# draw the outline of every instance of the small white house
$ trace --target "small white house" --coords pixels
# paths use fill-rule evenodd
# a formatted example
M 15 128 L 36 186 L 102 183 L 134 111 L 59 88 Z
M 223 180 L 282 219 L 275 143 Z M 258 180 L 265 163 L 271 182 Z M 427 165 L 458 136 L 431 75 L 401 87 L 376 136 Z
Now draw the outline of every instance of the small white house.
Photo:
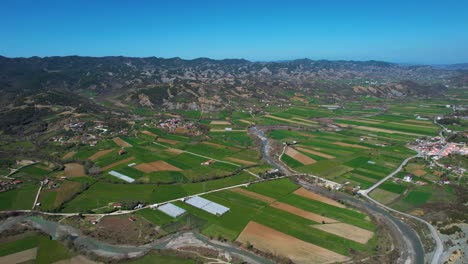
M 412 181 L 412 177 L 410 175 L 406 175 L 405 177 L 404 175 L 403 181 L 407 182 L 411 182 Z

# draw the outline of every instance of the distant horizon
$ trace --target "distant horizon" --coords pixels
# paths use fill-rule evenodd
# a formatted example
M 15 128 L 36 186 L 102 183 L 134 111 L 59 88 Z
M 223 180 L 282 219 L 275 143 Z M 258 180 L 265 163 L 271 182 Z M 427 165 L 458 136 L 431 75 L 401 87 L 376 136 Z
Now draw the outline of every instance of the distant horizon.
M 173 57 L 155 56 L 157 55 L 149 56 L 136 56 L 116 55 L 112 55 L 94 56 L 73 54 L 69 55 L 54 55 L 40 56 L 36 55 L 30 56 L 7 56 L 0 53 L 0 57 L 3 57 L 11 59 L 21 59 L 42 58 L 40 59 L 55 57 L 79 57 L 100 58 L 113 57 L 136 58 L 151 58 L 172 59 L 176 59 L 176 58 L 188 61 L 191 61 L 199 59 L 207 59 L 219 61 L 226 60 L 245 60 L 251 62 L 257 63 L 266 62 L 282 62 L 291 61 L 302 60 L 306 59 L 314 61 L 345 61 L 366 62 L 373 61 L 390 63 L 400 65 L 408 65 L 435 66 L 442 66 L 462 64 L 468 64 L 468 62 L 442 63 L 433 63 L 411 62 L 400 62 L 384 60 L 370 59 L 339 59 L 318 58 L 302 57 L 287 59 L 258 60 L 254 60 L 246 58 L 235 58 L 231 57 L 221 58 L 212 58 L 205 56 L 190 58 L 186 58 L 178 56 Z
M 279 0 L 255 0 L 221 1 L 213 0 L 183 1 L 142 0 L 137 3 L 124 0 L 81 1 L 61 0 L 1 0 L 0 33 L 3 37 L 0 43 L 0 53 L 10 57 L 22 57 L 78 54 L 99 57 L 115 54 L 132 57 L 146 57 L 156 54 L 164 58 L 178 57 L 190 59 L 204 57 L 215 59 L 232 58 L 245 58 L 251 61 L 270 61 L 291 60 L 295 58 L 325 58 L 329 60 L 384 61 L 402 64 L 416 64 L 429 65 L 454 64 L 468 60 L 468 2 L 453 0 L 439 1 L 405 0 L 383 1 L 366 0 L 354 1 L 341 0 L 325 1 L 291 0 L 286 2 Z

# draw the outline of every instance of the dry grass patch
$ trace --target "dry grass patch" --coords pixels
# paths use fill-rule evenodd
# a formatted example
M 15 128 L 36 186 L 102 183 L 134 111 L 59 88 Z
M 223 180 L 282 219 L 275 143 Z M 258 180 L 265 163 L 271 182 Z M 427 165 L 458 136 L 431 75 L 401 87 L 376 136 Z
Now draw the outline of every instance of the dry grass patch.
M 174 166 L 170 164 L 163 161 L 154 161 L 156 162 L 147 163 L 143 163 L 135 166 L 135 168 L 145 173 L 148 173 L 160 171 L 182 171 L 181 169 Z
M 145 130 L 140 133 L 142 133 L 149 136 L 154 137 L 155 137 L 156 139 L 157 135 L 149 131 Z
M 103 150 L 99 151 L 88 158 L 89 160 L 94 161 L 103 156 L 106 155 L 114 150 L 115 149 L 106 149 L 108 150 Z
M 390 203 L 399 197 L 401 195 L 391 192 L 381 189 L 377 188 L 370 193 L 370 196 L 374 199 L 384 204 L 388 204 Z
M 11 263 L 21 263 L 29 261 L 36 259 L 37 253 L 37 248 L 34 248 L 22 251 L 12 254 L 0 257 L 0 263 L 10 264 Z
M 72 152 L 69 152 L 62 157 L 63 160 L 64 158 L 64 160 L 72 158 L 76 153 L 75 151 L 70 151 Z
M 256 199 L 269 203 L 274 203 L 272 202 L 277 201 L 273 198 L 266 196 L 253 192 L 240 188 L 233 188 L 235 189 L 230 189 L 231 191 L 242 194 L 243 195 Z
M 237 241 L 245 244 L 248 242 L 261 251 L 277 254 L 290 258 L 295 263 L 302 264 L 317 263 L 333 263 L 342 262 L 350 259 L 347 257 L 329 250 L 304 241 L 252 221 L 251 220 L 241 233 L 237 239 Z
M 122 147 L 132 147 L 132 145 L 126 142 L 120 138 L 118 137 L 116 137 L 112 139 L 114 142 L 115 143 L 119 146 Z
M 420 169 L 416 170 L 410 172 L 416 176 L 422 176 L 426 174 L 426 171 L 422 170 L 423 169 Z
M 243 119 L 239 119 L 239 121 L 250 125 L 255 124 L 253 122 Z
M 373 237 L 374 233 L 368 230 L 363 229 L 349 224 L 343 223 L 335 223 L 331 224 L 313 225 L 312 227 L 347 239 L 363 244 L 365 244 Z
M 306 119 L 295 117 L 292 118 L 292 119 L 305 122 L 313 124 L 319 124 L 315 121 L 314 121 Z
M 104 167 L 100 169 L 101 172 L 109 169 L 124 163 L 126 163 L 135 159 L 134 157 L 129 157 L 129 158 L 113 163 Z
M 288 147 L 285 153 L 289 156 L 296 160 L 305 165 L 308 165 L 316 163 L 316 160 L 313 159 L 305 155 L 290 147 Z
M 179 141 L 168 139 L 163 138 L 159 137 L 158 136 L 157 141 L 160 142 L 167 143 L 173 145 L 178 144 L 179 142 Z
M 386 129 L 377 128 L 365 126 L 355 126 L 353 127 L 362 130 L 370 131 L 375 132 L 380 132 L 392 134 L 399 134 L 415 136 L 420 137 L 425 135 L 412 133 L 398 131 Z
M 295 194 L 309 199 L 314 200 L 331 205 L 337 207 L 342 208 L 346 208 L 344 205 L 334 200 L 329 198 L 312 192 L 302 187 L 298 189 L 293 193 Z
M 189 130 L 185 128 L 178 127 L 175 129 L 175 133 L 182 134 L 188 134 L 189 132 Z
M 329 223 L 338 223 L 339 221 L 316 214 L 308 211 L 306 211 L 300 208 L 295 207 L 291 205 L 279 202 L 273 202 L 270 206 L 296 215 L 313 221 L 319 223 L 324 223 L 322 222 Z
M 211 121 L 210 124 L 213 125 L 231 125 L 231 123 L 227 121 L 218 120 L 216 121 Z
M 64 176 L 69 177 L 76 177 L 85 176 L 85 170 L 83 165 L 76 163 L 68 163 L 64 165 L 65 167 L 64 172 Z
M 322 157 L 329 159 L 333 159 L 337 157 L 330 155 L 326 154 L 316 151 L 312 150 L 302 147 L 297 147 L 297 149 L 305 152 L 311 154 Z
M 370 148 L 356 144 L 350 144 L 342 142 L 334 142 L 335 146 L 336 145 L 347 147 L 362 149 L 370 149 Z
M 224 159 L 234 162 L 240 163 L 246 165 L 256 165 L 257 163 L 249 161 L 244 160 L 231 157 L 228 157 Z
M 185 151 L 173 148 L 169 148 L 165 150 L 168 152 L 174 154 L 180 154 L 184 152 Z
M 292 100 L 299 101 L 304 103 L 308 103 L 308 100 L 307 99 L 296 96 L 292 97 L 289 99 Z

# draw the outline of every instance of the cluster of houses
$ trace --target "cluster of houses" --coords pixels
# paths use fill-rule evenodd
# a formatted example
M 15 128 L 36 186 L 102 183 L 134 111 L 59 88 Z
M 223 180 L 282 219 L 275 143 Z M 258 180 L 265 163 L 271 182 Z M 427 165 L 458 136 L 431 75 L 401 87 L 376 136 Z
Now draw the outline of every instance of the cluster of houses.
M 56 188 L 60 186 L 60 183 L 56 181 L 51 180 L 47 178 L 46 179 L 42 181 L 44 187 L 48 187 L 50 189 Z
M 64 126 L 65 131 L 69 132 L 62 135 L 53 137 L 51 140 L 61 145 L 78 144 L 83 144 L 93 146 L 95 146 L 104 135 L 112 135 L 119 134 L 124 135 L 128 134 L 128 130 L 124 129 L 116 133 L 108 130 L 110 130 L 103 121 L 95 121 L 91 124 L 81 121 L 72 121 Z
M 14 179 L 12 180 L 0 180 L 0 192 L 2 192 L 14 189 L 18 187 L 22 182 L 22 181 L 18 179 Z
M 417 139 L 415 143 L 414 148 L 416 150 L 420 153 L 427 156 L 432 156 L 432 158 L 436 160 L 440 158 L 445 157 L 451 154 L 459 154 L 464 155 L 468 154 L 468 148 L 463 144 L 451 143 L 447 143 L 438 136 L 436 137 Z
M 393 178 L 393 182 L 396 183 L 403 183 L 401 182 L 413 183 L 419 185 L 427 185 L 428 183 L 423 181 L 417 180 L 418 181 L 413 181 L 413 176 L 410 174 L 408 174 L 404 176 L 403 179 L 397 178 Z
M 178 118 L 169 118 L 171 119 L 160 120 L 158 124 L 157 123 L 157 127 L 162 129 L 170 133 L 188 134 L 197 135 L 197 126 L 193 123 L 195 122 L 187 122 L 182 120 Z

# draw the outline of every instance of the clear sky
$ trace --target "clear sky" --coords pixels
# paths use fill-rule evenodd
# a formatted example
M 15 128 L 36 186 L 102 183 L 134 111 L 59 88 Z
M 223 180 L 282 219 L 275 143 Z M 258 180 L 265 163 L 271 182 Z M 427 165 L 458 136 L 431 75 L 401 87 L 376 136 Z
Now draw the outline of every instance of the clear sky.
M 277 1 L 235 0 L 177 0 L 153 1 L 63 0 L 52 1 L 40 0 L 0 0 L 0 55 L 11 57 L 79 55 L 88 56 L 100 56 L 117 55 L 143 57 L 151 56 L 164 57 L 178 57 L 189 59 L 200 57 L 220 58 L 243 58 L 251 60 L 277 60 L 301 58 L 324 59 L 384 60 L 393 62 L 424 63 L 434 64 L 468 62 L 468 0 L 423 1 L 415 0 L 310 0 L 306 1 L 292 0 Z

